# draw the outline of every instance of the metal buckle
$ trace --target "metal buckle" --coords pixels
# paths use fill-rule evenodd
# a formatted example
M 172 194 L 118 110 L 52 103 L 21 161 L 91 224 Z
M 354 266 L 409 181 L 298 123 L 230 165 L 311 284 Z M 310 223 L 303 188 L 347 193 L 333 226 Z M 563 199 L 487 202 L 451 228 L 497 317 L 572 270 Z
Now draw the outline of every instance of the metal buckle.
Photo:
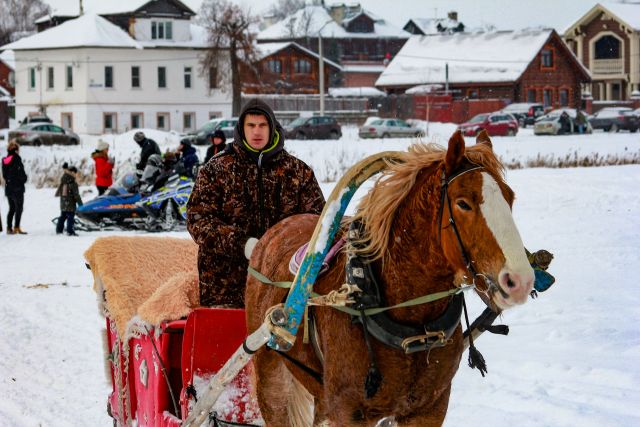
M 427 332 L 422 335 L 418 335 L 411 337 L 406 338 L 402 341 L 401 345 L 406 354 L 408 352 L 409 348 L 413 343 L 418 342 L 426 344 L 443 346 L 447 344 L 448 342 L 444 331 L 440 330 L 441 331 Z

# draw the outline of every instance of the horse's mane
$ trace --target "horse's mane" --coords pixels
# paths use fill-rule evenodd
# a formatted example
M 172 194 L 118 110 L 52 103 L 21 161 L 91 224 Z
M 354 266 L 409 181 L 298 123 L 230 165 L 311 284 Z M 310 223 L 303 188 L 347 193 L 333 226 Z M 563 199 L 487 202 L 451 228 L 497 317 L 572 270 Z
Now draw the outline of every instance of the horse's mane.
M 383 171 L 372 189 L 361 200 L 356 209 L 356 213 L 348 222 L 359 220 L 364 224 L 364 232 L 358 249 L 351 246 L 351 250 L 372 260 L 382 258 L 389 244 L 390 234 L 396 211 L 414 187 L 419 171 L 445 161 L 446 149 L 436 144 L 427 144 L 419 143 L 411 145 L 407 151 L 398 153 L 397 158 L 387 162 L 388 166 Z M 504 168 L 493 152 L 490 146 L 483 144 L 476 144 L 465 149 L 465 158 L 471 163 L 483 166 L 490 174 L 500 181 L 504 183 Z

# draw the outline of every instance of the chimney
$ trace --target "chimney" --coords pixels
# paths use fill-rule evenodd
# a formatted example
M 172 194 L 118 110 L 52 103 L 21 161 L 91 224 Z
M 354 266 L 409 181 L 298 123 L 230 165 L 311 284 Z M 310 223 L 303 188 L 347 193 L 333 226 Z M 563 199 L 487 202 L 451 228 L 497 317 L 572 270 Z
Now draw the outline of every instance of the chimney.
M 453 21 L 456 21 L 457 23 L 458 17 L 458 13 L 455 11 L 451 11 L 449 12 L 448 13 L 448 18 Z
M 343 21 L 345 17 L 346 11 L 346 6 L 343 2 L 342 4 L 335 4 L 331 6 L 330 13 L 331 16 L 337 23 L 342 24 Z

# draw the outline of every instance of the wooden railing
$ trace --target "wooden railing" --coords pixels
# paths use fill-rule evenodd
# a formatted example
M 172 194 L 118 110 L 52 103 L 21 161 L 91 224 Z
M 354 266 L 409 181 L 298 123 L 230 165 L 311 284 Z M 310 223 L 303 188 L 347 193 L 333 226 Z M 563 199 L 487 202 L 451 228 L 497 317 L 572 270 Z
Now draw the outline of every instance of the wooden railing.
M 624 62 L 622 58 L 616 59 L 597 59 L 593 60 L 592 72 L 595 74 L 620 74 L 624 73 Z

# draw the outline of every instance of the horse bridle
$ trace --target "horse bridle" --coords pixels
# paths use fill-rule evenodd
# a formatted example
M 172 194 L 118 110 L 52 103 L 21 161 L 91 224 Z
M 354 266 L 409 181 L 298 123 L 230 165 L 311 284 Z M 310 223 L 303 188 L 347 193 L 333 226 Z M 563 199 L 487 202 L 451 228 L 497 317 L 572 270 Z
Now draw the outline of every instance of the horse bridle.
M 484 169 L 483 166 L 476 165 L 470 168 L 465 169 L 453 174 L 447 178 L 445 169 L 442 170 L 441 179 L 441 190 L 440 205 L 438 213 L 438 222 L 439 238 L 441 241 L 442 228 L 441 224 L 444 207 L 446 202 L 449 214 L 449 218 L 448 222 L 452 229 L 456 238 L 456 241 L 466 268 L 471 275 L 474 286 L 477 286 L 476 281 L 477 276 L 483 278 L 488 287 L 485 291 L 480 290 L 480 296 L 488 307 L 491 307 L 489 300 L 485 300 L 484 296 L 484 292 L 493 289 L 497 290 L 504 298 L 508 298 L 508 294 L 497 284 L 491 278 L 484 274 L 477 272 L 473 262 L 469 256 L 462 239 L 454 218 L 451 204 L 451 200 L 448 194 L 448 186 L 457 178 L 469 172 Z

